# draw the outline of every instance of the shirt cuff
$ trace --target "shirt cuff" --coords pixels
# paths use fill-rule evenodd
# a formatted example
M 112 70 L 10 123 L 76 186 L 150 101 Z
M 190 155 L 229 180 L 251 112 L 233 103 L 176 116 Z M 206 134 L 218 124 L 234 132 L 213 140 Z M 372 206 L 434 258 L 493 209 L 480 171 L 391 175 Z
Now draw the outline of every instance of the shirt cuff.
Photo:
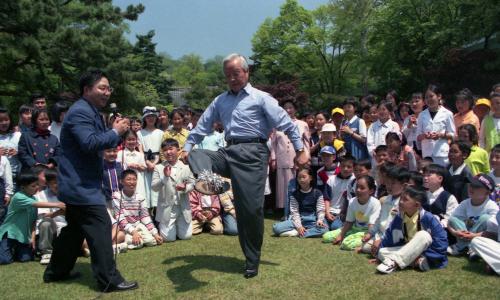
M 298 139 L 292 142 L 294 147 L 295 151 L 302 150 L 304 150 L 304 146 L 301 139 Z
M 114 133 L 118 136 L 120 136 L 118 132 L 114 127 L 112 130 L 114 132 L 116 132 Z

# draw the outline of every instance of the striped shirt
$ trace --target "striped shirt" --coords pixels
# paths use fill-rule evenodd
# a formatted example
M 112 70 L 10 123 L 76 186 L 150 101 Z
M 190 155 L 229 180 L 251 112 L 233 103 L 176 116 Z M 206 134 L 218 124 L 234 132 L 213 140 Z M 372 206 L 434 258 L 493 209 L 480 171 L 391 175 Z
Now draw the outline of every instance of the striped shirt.
M 296 229 L 302 227 L 301 218 L 301 213 L 303 213 L 299 211 L 299 201 L 303 201 L 309 197 L 317 197 L 316 202 L 316 212 L 317 220 L 323 220 L 325 215 L 325 207 L 323 198 L 322 193 L 315 189 L 311 188 L 309 191 L 305 192 L 301 190 L 297 191 L 297 193 L 292 193 L 290 196 L 290 212 L 292 217 L 292 221 Z M 293 195 L 298 195 L 298 198 L 297 198 Z
M 145 205 L 145 201 L 144 197 L 136 193 L 131 198 L 121 192 L 115 192 L 113 195 L 113 206 L 114 216 L 118 221 L 119 228 L 129 234 L 133 233 L 138 223 L 142 223 L 153 235 L 159 234 L 153 223 L 148 211 Z

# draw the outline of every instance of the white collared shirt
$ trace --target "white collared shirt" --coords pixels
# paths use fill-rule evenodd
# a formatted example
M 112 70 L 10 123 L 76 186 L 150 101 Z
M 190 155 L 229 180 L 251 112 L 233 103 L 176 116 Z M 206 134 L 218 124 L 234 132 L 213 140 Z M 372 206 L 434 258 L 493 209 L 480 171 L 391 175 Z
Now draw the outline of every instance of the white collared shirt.
M 429 132 L 446 133 L 456 136 L 456 131 L 452 112 L 445 108 L 440 106 L 434 117 L 432 119 L 428 108 L 420 113 L 417 122 L 417 136 Z M 448 157 L 449 147 L 447 139 L 443 138 L 435 140 L 429 139 L 425 139 L 421 141 L 422 151 L 422 157 Z
M 465 162 L 455 170 L 453 170 L 453 166 L 450 166 L 449 171 L 450 175 L 460 175 L 463 170 L 464 169 L 466 165 Z
M 400 134 L 400 129 L 398 123 L 390 119 L 383 123 L 379 120 L 372 124 L 370 126 L 367 132 L 367 146 L 369 154 L 372 156 L 377 146 L 382 145 L 386 145 L 385 138 L 388 132 L 394 132 Z

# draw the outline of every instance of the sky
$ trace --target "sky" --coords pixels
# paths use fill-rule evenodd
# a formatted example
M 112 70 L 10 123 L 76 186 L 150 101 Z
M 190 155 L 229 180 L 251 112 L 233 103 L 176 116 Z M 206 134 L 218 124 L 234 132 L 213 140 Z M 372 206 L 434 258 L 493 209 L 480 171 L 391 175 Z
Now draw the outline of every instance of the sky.
M 130 4 L 136 4 L 141 3 L 145 6 L 145 10 L 136 22 L 129 22 L 130 32 L 127 36 L 131 42 L 135 43 L 135 34 L 144 34 L 151 30 L 155 30 L 154 42 L 158 43 L 155 50 L 168 54 L 176 60 L 186 54 L 198 54 L 205 60 L 218 55 L 224 56 L 231 53 L 236 52 L 248 57 L 252 54 L 251 45 L 251 39 L 258 28 L 267 17 L 274 18 L 278 16 L 280 7 L 286 0 L 114 0 L 113 3 L 118 6 L 124 8 Z M 311 11 L 329 0 L 298 0 L 299 4 Z

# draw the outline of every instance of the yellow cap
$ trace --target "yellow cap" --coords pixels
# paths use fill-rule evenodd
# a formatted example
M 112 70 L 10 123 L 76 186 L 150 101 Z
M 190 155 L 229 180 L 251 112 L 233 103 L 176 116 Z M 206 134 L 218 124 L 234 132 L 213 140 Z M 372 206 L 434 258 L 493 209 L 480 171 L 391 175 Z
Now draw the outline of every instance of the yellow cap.
M 333 109 L 332 108 L 331 115 L 334 115 L 336 113 L 340 113 L 338 114 L 344 115 L 344 112 L 342 108 L 337 107 Z
M 475 105 L 484 105 L 489 107 L 490 108 L 491 108 L 491 104 L 490 100 L 489 100 L 485 98 L 481 98 L 476 101 Z

